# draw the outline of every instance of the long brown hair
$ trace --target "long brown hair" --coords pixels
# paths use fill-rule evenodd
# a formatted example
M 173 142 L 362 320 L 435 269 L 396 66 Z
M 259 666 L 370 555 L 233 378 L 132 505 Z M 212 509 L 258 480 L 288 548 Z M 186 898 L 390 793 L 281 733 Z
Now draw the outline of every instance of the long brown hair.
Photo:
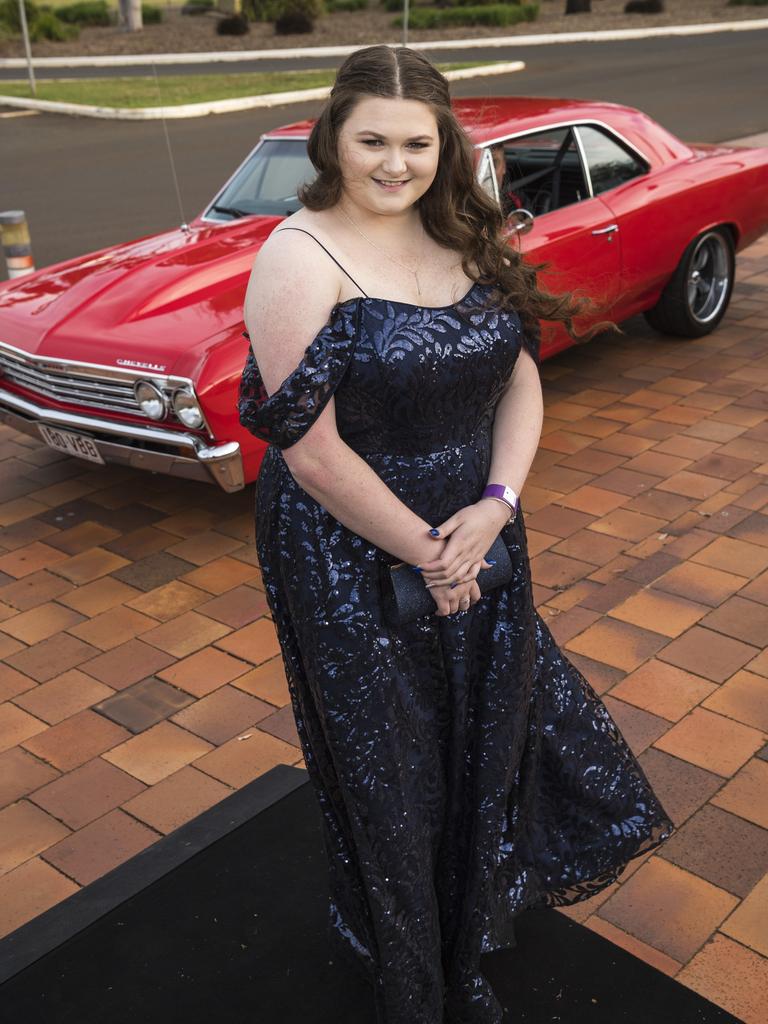
M 299 187 L 298 200 L 310 210 L 325 210 L 339 203 L 344 185 L 338 157 L 338 133 L 357 102 L 364 96 L 411 99 L 427 103 L 437 120 L 440 150 L 435 180 L 417 203 L 425 230 L 438 244 L 461 254 L 464 273 L 471 279 L 495 286 L 492 300 L 505 309 L 514 308 L 527 332 L 538 340 L 540 333 L 539 320 L 561 321 L 574 341 L 585 341 L 606 328 L 624 334 L 613 321 L 601 321 L 582 334 L 573 331 L 573 317 L 599 313 L 601 308 L 585 295 L 577 299 L 573 291 L 556 295 L 538 289 L 536 281 L 538 271 L 548 268 L 550 263 L 529 264 L 507 244 L 501 233 L 505 220 L 499 205 L 485 193 L 475 177 L 472 142 L 452 111 L 448 81 L 422 53 L 404 46 L 392 47 L 382 44 L 361 48 L 349 55 L 338 69 L 330 96 L 312 130 L 308 142 L 308 156 L 318 173 L 314 180 Z

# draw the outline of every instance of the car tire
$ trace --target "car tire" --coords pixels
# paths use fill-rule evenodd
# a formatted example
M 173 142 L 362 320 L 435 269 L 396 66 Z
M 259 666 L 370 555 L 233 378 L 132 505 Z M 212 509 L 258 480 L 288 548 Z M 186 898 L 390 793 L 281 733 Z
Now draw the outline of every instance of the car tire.
M 673 276 L 665 287 L 656 305 L 642 314 L 650 326 L 663 334 L 691 338 L 702 337 L 714 330 L 726 312 L 733 288 L 735 272 L 735 252 L 732 234 L 724 226 L 704 231 L 688 245 Z

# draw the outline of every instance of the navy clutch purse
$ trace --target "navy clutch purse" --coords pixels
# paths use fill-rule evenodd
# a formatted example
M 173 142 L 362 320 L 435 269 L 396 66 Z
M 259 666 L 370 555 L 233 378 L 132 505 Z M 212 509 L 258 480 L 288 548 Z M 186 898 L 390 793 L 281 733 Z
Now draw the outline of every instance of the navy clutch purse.
M 409 564 L 401 562 L 389 567 L 389 582 L 385 594 L 385 612 L 392 622 L 400 624 L 410 621 L 420 616 L 436 612 L 437 605 L 421 574 L 415 571 Z M 488 568 L 481 568 L 476 578 L 479 589 L 483 593 L 510 580 L 513 574 L 513 568 L 508 549 L 500 533 L 485 556 L 489 560 L 495 560 L 495 564 Z

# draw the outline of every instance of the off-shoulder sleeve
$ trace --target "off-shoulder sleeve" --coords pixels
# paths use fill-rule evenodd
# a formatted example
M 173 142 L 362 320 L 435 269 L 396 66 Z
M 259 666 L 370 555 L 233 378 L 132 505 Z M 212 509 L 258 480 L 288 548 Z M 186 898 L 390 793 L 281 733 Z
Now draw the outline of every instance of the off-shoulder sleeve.
M 238 409 L 240 423 L 254 435 L 281 449 L 293 445 L 306 433 L 325 407 L 341 381 L 350 363 L 359 326 L 360 303 L 356 303 L 351 308 L 342 306 L 334 309 L 328 322 L 308 345 L 300 362 L 271 395 L 267 393 L 251 346 L 249 346 L 239 388 Z

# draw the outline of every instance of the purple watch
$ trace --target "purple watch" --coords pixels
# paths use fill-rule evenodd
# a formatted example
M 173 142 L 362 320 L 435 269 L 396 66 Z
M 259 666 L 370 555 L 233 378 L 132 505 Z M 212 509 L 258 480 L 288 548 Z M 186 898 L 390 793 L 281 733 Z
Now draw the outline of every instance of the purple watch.
M 505 525 L 513 522 L 516 516 L 518 501 L 518 496 L 512 488 L 506 485 L 500 484 L 488 484 L 484 489 L 481 498 L 492 498 L 503 502 L 510 508 L 511 512 L 510 516 Z

